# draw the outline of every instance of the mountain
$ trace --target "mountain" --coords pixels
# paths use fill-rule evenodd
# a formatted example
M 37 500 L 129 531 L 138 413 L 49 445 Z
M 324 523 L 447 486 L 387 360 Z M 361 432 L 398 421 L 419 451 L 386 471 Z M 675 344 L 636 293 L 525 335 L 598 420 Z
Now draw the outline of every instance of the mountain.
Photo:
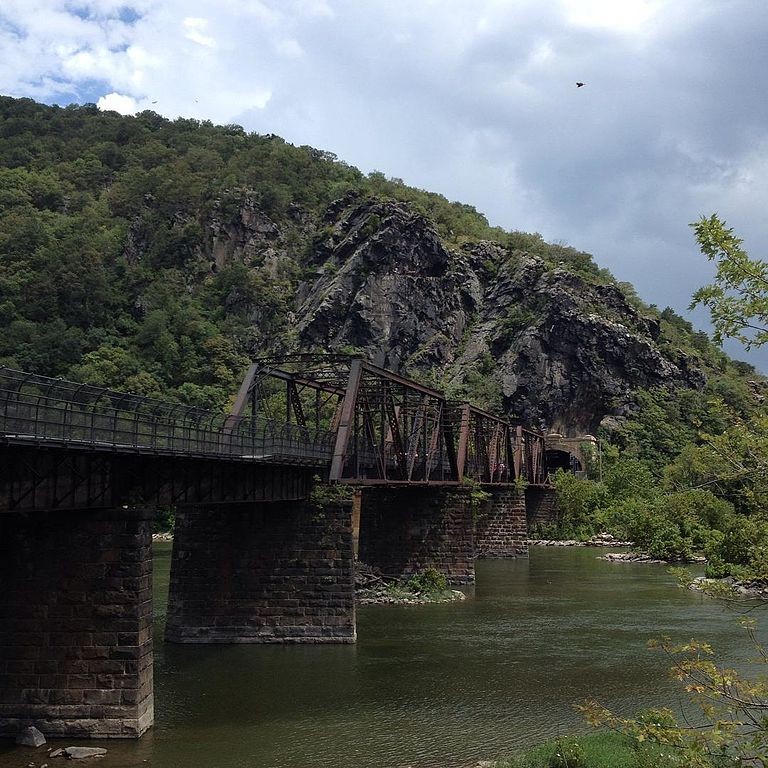
M 308 147 L 294 147 L 278 137 L 247 134 L 241 128 L 183 119 L 168 121 L 149 111 L 130 118 L 98 111 L 94 106 L 49 107 L 24 99 L 0 98 L 0 319 L 6 330 L 0 339 L 0 364 L 224 409 L 250 357 L 302 350 L 360 352 L 371 360 L 540 427 L 570 434 L 621 429 L 636 415 L 647 392 L 668 411 L 683 393 L 700 403 L 715 394 L 743 413 L 762 398 L 764 384 L 750 366 L 732 361 L 672 310 L 643 305 L 629 285 L 618 283 L 587 254 L 528 234 L 491 227 L 477 210 L 375 173 L 366 176 L 328 153 Z

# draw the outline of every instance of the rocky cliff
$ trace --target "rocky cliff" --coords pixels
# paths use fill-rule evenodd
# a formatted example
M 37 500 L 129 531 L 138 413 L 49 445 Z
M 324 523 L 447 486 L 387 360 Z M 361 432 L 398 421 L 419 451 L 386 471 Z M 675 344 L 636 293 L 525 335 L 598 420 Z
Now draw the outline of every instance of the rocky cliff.
M 689 404 L 717 396 L 744 415 L 764 393 L 750 388 L 754 370 L 734 363 L 675 312 L 647 307 L 582 251 L 546 242 L 539 236 L 492 227 L 477 209 L 377 173 L 364 174 L 326 152 L 242 130 L 184 119 L 169 121 L 149 111 L 128 118 L 87 105 L 58 108 L 0 96 L 1 203 L 0 208 L 0 364 L 215 409 L 227 408 L 249 358 L 301 350 L 359 351 L 376 362 L 535 425 L 569 434 L 595 430 L 607 417 L 611 424 L 633 410 L 639 388 L 662 388 L 649 396 L 655 403 L 677 407 L 676 392 L 705 387 L 701 398 L 687 392 L 673 422 L 700 428 Z
M 700 388 L 705 378 L 695 361 L 682 352 L 659 346 L 659 318 L 636 309 L 616 284 L 590 281 L 564 268 L 548 265 L 538 256 L 485 241 L 447 249 L 428 220 L 406 204 L 351 195 L 330 205 L 307 252 L 304 277 L 296 292 L 295 317 L 299 348 L 335 351 L 359 351 L 376 363 L 426 380 L 459 397 L 469 396 L 489 407 L 519 417 L 530 424 L 570 434 L 595 431 L 605 417 L 621 417 L 631 411 L 635 388 Z M 248 201 L 236 227 L 217 225 L 212 257 L 217 264 L 224 257 L 264 262 L 254 256 L 253 243 L 261 243 L 270 261 L 279 260 L 279 235 Z

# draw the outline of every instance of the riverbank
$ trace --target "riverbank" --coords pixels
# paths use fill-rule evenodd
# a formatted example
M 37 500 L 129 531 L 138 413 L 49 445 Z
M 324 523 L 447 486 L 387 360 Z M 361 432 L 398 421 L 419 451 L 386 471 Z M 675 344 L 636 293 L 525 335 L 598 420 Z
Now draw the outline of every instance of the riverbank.
M 763 600 L 768 600 L 768 583 L 764 580 L 738 580 L 731 577 L 720 579 L 708 578 L 704 576 L 700 576 L 693 579 L 688 585 L 689 589 L 702 592 L 718 597 L 728 597 Z
M 652 745 L 646 744 L 642 747 L 632 740 L 622 735 L 605 731 L 562 738 L 547 742 L 525 752 L 521 755 L 513 758 L 495 761 L 480 761 L 475 768 L 644 768 L 651 766 L 655 768 L 679 768 L 679 763 L 665 758 L 660 749 Z
M 611 534 L 602 533 L 594 536 L 590 539 L 582 541 L 571 539 L 560 540 L 556 539 L 527 539 L 528 546 L 557 547 L 586 547 L 609 548 L 634 548 L 634 543 L 630 541 L 623 541 L 615 539 Z M 656 558 L 649 554 L 639 551 L 632 551 L 628 552 L 612 552 L 599 556 L 598 559 L 614 563 L 647 564 L 689 565 L 706 563 L 706 558 L 702 556 L 694 556 L 685 560 L 668 560 Z
M 609 533 L 602 533 L 592 536 L 590 539 L 582 541 L 574 539 L 528 539 L 526 543 L 530 546 L 561 547 L 633 547 L 633 542 L 619 540 Z

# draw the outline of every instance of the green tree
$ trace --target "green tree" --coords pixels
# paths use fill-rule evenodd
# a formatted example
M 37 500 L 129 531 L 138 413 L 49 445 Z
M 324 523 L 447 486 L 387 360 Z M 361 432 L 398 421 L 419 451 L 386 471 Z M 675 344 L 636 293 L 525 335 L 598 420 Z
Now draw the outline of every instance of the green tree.
M 746 349 L 763 345 L 768 341 L 768 263 L 760 259 L 751 259 L 741 246 L 743 241 L 714 213 L 710 218 L 703 217 L 697 222 L 692 224 L 701 251 L 710 260 L 715 262 L 717 269 L 715 283 L 700 288 L 694 295 L 691 308 L 702 304 L 709 309 L 715 331 L 714 338 L 719 344 L 726 338 L 733 338 L 743 343 Z

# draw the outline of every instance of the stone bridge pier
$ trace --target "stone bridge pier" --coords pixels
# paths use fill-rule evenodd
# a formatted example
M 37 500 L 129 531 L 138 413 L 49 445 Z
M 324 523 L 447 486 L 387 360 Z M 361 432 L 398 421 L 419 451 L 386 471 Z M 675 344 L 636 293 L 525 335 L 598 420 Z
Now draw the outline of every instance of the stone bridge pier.
M 513 486 L 499 487 L 487 486 L 482 489 L 488 493 L 488 498 L 479 504 L 475 512 L 475 557 L 480 558 L 513 558 L 528 555 L 527 533 L 526 500 L 525 493 Z
M 470 490 L 460 487 L 412 486 L 400 487 L 365 487 L 362 492 L 360 515 L 359 557 L 362 562 L 377 568 L 386 576 L 407 576 L 429 567 L 435 568 L 446 576 L 450 584 L 456 585 L 474 582 L 474 534 Z
M 23 727 L 34 724 L 47 736 L 94 737 L 139 737 L 153 722 L 151 514 L 148 510 L 119 508 L 111 510 L 63 511 L 0 514 L 0 721 L 0 735 L 15 735 Z
M 356 638 L 354 596 L 352 514 L 351 503 L 315 508 L 307 501 L 287 501 L 254 504 L 192 505 L 177 509 L 165 640 L 177 643 L 353 643 Z

